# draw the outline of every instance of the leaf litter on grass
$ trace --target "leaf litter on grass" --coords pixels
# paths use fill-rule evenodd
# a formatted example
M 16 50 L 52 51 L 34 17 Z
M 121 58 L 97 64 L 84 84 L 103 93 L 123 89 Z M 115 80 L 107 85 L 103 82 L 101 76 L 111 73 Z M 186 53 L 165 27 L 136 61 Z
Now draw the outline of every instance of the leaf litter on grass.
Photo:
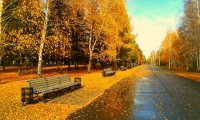
M 81 75 L 83 88 L 80 89 L 64 95 L 58 98 L 53 99 L 47 103 L 45 104 L 40 102 L 35 104 L 31 104 L 26 106 L 22 106 L 22 104 L 20 100 L 21 98 L 21 88 L 27 86 L 27 83 L 24 81 L 19 81 L 11 82 L 4 84 L 0 84 L 0 97 L 1 95 L 0 102 L 0 119 L 30 119 L 28 120 L 37 119 L 65 119 L 67 115 L 89 104 L 98 97 L 102 95 L 106 89 L 107 89 L 122 79 L 128 77 L 132 75 L 139 69 L 140 69 L 140 66 L 126 71 L 117 71 L 116 75 L 107 77 L 102 77 L 101 71 L 98 71 L 93 73 L 80 75 L 78 72 L 77 77 Z M 73 74 L 72 78 L 76 76 L 76 74 L 74 74 Z M 120 106 L 115 106 L 118 107 Z

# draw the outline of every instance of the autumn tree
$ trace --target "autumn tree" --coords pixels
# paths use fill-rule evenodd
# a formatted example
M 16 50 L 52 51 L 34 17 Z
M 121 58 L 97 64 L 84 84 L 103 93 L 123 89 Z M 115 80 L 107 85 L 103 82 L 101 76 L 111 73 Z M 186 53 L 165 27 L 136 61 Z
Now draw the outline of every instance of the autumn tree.
M 61 0 L 54 0 L 56 1 L 52 1 L 49 7 L 49 9 L 47 31 L 44 53 L 45 58 L 48 59 L 51 57 L 55 57 L 57 62 L 58 67 L 62 73 L 62 64 L 64 59 L 68 57 L 69 57 L 70 45 L 70 34 L 71 34 L 69 26 L 69 25 L 65 23 L 69 20 L 67 11 L 68 9 L 66 3 Z M 59 68 L 60 65 L 61 68 Z
M 42 67 L 43 53 L 44 46 L 46 38 L 47 25 L 48 21 L 49 8 L 50 0 L 46 0 L 44 4 L 44 8 L 41 9 L 44 11 L 44 24 L 43 25 L 41 38 L 39 51 L 38 58 L 38 64 L 37 73 L 39 78 L 43 77 L 42 76 Z
M 40 35 L 41 24 L 42 22 L 42 17 L 41 2 L 37 0 L 29 1 L 21 1 L 21 2 L 17 0 L 11 1 L 13 0 L 8 0 L 4 2 L 5 5 L 3 15 L 2 15 L 4 20 L 2 23 L 4 27 L 3 28 L 3 34 L 2 34 L 4 42 L 6 43 L 6 46 L 3 48 L 8 50 L 6 54 L 10 56 L 15 56 L 15 58 L 11 57 L 9 57 L 13 59 L 10 61 L 16 61 L 19 67 L 18 71 L 20 76 L 21 72 L 21 66 L 22 62 L 26 63 L 27 64 L 32 61 L 37 54 L 36 49 L 37 49 L 38 39 Z
M 157 53 L 159 55 L 155 55 L 157 56 L 156 58 L 157 64 L 159 61 L 159 64 L 166 65 L 168 65 L 170 70 L 171 66 L 176 66 L 179 60 L 179 53 L 178 53 L 176 44 L 178 40 L 178 36 L 177 32 L 174 32 L 170 31 L 169 33 L 168 31 L 164 39 L 160 48 Z
M 199 62 L 199 49 L 200 39 L 199 32 L 200 32 L 199 11 L 200 10 L 199 5 L 200 1 L 198 0 L 185 0 L 185 8 L 184 15 L 181 21 L 181 24 L 179 29 L 180 37 L 180 41 L 184 41 L 182 42 L 185 46 L 184 45 L 184 50 L 186 50 L 185 54 L 186 60 L 187 64 L 186 62 L 187 69 L 194 70 L 200 70 L 199 67 L 200 63 Z
M 89 58 L 88 67 L 88 71 L 89 73 L 91 68 L 91 64 L 93 57 L 94 50 L 96 47 L 96 45 L 101 38 L 100 38 L 105 28 L 108 23 L 107 23 L 106 19 L 104 19 L 107 15 L 107 7 L 108 7 L 104 0 L 100 1 L 101 0 L 90 0 L 85 3 L 86 4 L 86 8 L 87 14 L 85 15 L 87 22 L 88 20 L 87 25 L 88 27 L 90 32 L 89 35 L 88 40 Z
M 145 60 L 141 50 L 135 41 L 136 36 L 132 34 L 132 30 L 126 8 L 126 4 L 124 0 L 65 0 L 46 0 L 42 1 L 36 0 L 27 1 L 11 0 L 5 0 L 3 8 L 1 26 L 2 30 L 1 39 L 1 43 L 4 47 L 1 46 L 1 58 L 10 65 L 12 61 L 18 63 L 20 73 L 22 64 L 38 64 L 37 73 L 38 77 L 42 77 L 42 65 L 50 61 L 53 63 L 55 60 L 62 73 L 62 65 L 66 60 L 70 69 L 70 64 L 75 64 L 75 68 L 78 68 L 78 62 L 84 63 L 88 62 L 88 72 L 90 72 L 92 64 L 94 69 L 97 62 L 108 62 L 116 66 L 116 62 L 122 61 L 127 63 L 134 62 L 143 63 Z M 2 52 L 2 48 L 7 52 Z
M 1 45 L 0 50 L 0 66 L 1 64 L 1 63 L 3 55 L 3 47 L 2 34 L 2 19 L 3 5 L 3 0 L 0 0 L 0 47 Z
M 195 70 L 200 71 L 200 67 L 199 69 L 200 63 L 200 56 L 199 52 L 200 46 L 200 34 L 199 36 L 200 30 L 200 21 L 199 17 L 200 13 L 200 9 L 199 7 L 200 1 L 198 0 L 185 0 L 184 3 L 185 3 L 184 8 L 184 13 L 183 17 L 180 18 L 180 23 L 178 29 L 174 32 L 167 33 L 166 37 L 165 38 L 162 43 L 160 50 L 159 48 L 159 52 L 161 55 L 161 64 L 164 65 L 168 64 L 170 69 L 170 66 L 185 68 L 188 70 Z
M 152 51 L 150 55 L 150 61 L 152 65 L 156 65 L 156 55 L 155 51 Z

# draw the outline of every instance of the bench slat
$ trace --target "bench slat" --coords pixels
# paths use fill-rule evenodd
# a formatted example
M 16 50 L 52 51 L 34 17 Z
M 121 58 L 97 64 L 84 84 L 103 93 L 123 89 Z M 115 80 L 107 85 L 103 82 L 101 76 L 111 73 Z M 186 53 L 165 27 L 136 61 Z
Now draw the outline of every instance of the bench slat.
M 105 76 L 113 75 L 117 72 L 113 71 L 111 68 L 107 68 L 102 71 L 102 75 Z
M 69 75 L 64 75 L 62 76 L 51 77 L 43 78 L 36 78 L 38 79 L 27 80 L 27 82 L 29 85 L 29 87 L 33 87 L 33 91 L 35 94 L 42 93 L 47 93 L 60 90 L 66 88 L 68 88 L 72 86 L 79 85 L 82 83 L 78 82 L 71 82 L 70 83 L 71 79 Z

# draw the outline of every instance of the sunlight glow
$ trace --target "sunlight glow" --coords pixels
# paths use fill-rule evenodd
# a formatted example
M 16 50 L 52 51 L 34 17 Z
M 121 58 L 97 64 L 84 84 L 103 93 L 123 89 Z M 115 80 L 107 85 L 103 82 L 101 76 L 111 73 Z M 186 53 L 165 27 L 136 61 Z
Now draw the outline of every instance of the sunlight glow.
M 142 50 L 144 55 L 147 59 L 149 57 L 152 50 L 158 50 L 160 46 L 162 41 L 164 38 L 169 27 L 173 30 L 177 27 L 177 24 L 183 10 L 183 0 L 166 0 L 168 1 L 160 0 L 128 0 L 127 3 L 128 12 L 131 19 L 131 23 L 134 29 L 133 28 L 133 33 L 138 35 L 137 36 L 136 40 Z
M 152 50 L 158 50 L 160 46 L 162 41 L 164 38 L 168 27 L 171 26 L 176 26 L 175 18 L 157 18 L 154 22 L 153 20 L 149 20 L 143 17 L 133 17 L 133 21 L 132 19 L 131 23 L 134 27 L 134 33 L 138 35 L 137 36 L 136 40 L 146 57 L 147 58 L 148 58 Z

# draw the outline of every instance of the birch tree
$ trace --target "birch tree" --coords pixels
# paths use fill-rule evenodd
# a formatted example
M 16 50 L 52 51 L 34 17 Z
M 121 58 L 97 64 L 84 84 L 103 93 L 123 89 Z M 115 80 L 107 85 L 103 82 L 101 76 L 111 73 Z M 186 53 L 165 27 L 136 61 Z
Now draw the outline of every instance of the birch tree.
M 173 64 L 173 66 L 181 66 L 187 69 L 188 70 L 199 71 L 199 65 L 200 67 L 199 59 L 200 61 L 199 57 L 200 35 L 199 36 L 200 31 L 200 27 L 199 11 L 199 0 L 185 0 L 184 3 L 185 3 L 184 8 L 185 6 L 183 18 L 182 16 L 180 19 L 180 25 L 178 29 L 176 35 L 174 32 L 172 35 L 173 38 L 170 40 L 172 40 L 170 43 L 169 39 L 167 40 L 166 38 L 163 42 L 163 44 L 161 50 L 162 51 L 161 60 L 162 63 L 164 63 L 167 61 L 164 59 L 168 58 L 169 60 L 169 67 L 170 69 L 170 64 Z M 165 41 L 168 41 L 169 46 L 172 46 L 172 48 L 170 47 L 168 48 L 169 52 L 167 53 L 166 50 L 167 42 Z M 170 56 L 168 57 L 166 57 L 166 55 Z M 172 58 L 170 58 L 171 55 Z
M 2 19 L 3 5 L 3 0 L 0 0 L 0 64 L 1 66 L 1 62 L 3 54 L 3 47 L 2 34 Z
M 89 52 L 89 58 L 88 67 L 87 71 L 90 72 L 91 68 L 91 64 L 94 50 L 96 46 L 96 45 L 100 39 L 100 37 L 105 29 L 106 25 L 108 24 L 105 18 L 107 15 L 107 11 L 106 11 L 108 6 L 106 5 L 104 0 L 102 1 L 98 0 L 92 1 L 94 0 L 91 0 L 86 3 L 87 14 L 86 15 L 87 18 L 85 18 L 89 21 L 88 26 L 90 30 L 89 38 L 88 42 Z
M 200 72 L 200 38 L 198 35 L 197 40 L 197 47 L 196 51 L 197 59 L 197 71 Z M 197 24 L 198 22 L 199 28 L 200 26 L 200 5 L 199 7 L 200 1 L 199 0 L 195 0 L 196 6 L 196 11 L 198 12 L 196 12 L 198 19 Z M 198 27 L 198 32 L 200 32 L 200 30 Z
M 197 70 L 199 66 L 198 58 L 199 59 L 198 55 L 199 43 L 200 36 L 199 35 L 200 29 L 199 31 L 200 25 L 198 24 L 199 20 L 198 18 L 199 12 L 198 14 L 199 9 L 198 7 L 199 1 L 197 0 L 186 0 L 185 3 L 185 7 L 184 16 L 182 21 L 183 31 L 181 37 L 182 35 L 182 39 L 183 39 L 187 42 L 188 40 L 188 50 L 190 54 L 187 59 L 188 63 L 186 64 L 188 69 L 193 70 Z
M 48 9 L 50 2 L 50 0 L 46 0 L 46 2 L 44 4 L 44 23 L 42 31 L 42 35 L 41 38 L 39 51 L 38 58 L 38 66 L 37 70 L 38 78 L 41 78 L 42 76 L 42 66 L 43 58 L 42 60 L 43 56 L 43 53 L 44 45 L 46 38 L 46 34 L 48 21 L 49 7 Z

